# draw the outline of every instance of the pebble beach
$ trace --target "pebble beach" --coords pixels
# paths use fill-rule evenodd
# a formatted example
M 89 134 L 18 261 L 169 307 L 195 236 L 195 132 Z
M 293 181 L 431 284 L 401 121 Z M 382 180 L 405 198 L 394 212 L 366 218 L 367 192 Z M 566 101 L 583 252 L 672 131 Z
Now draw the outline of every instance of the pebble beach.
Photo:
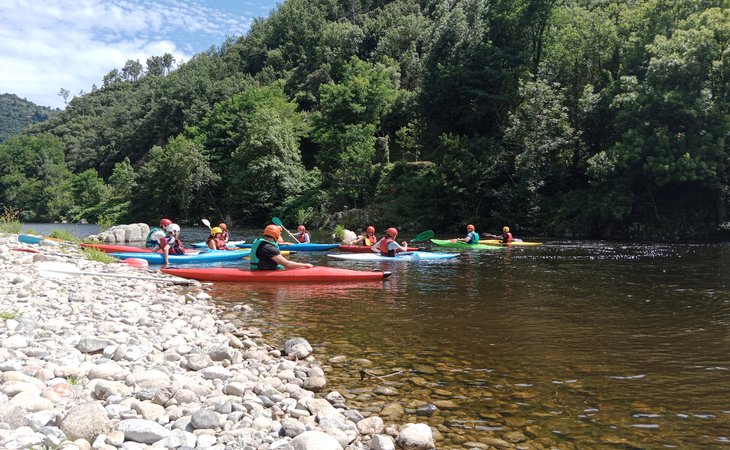
M 426 423 L 396 424 L 349 407 L 340 393 L 329 390 L 325 375 L 309 342 L 293 335 L 280 349 L 261 341 L 261 331 L 225 321 L 202 285 L 119 263 L 105 264 L 87 259 L 75 245 L 37 246 L 18 243 L 17 235 L 0 234 L 0 448 L 9 449 L 217 449 L 348 450 L 435 449 L 433 432 Z M 50 265 L 72 266 L 75 273 L 50 273 L 42 269 Z M 251 307 L 242 303 L 234 307 L 244 311 Z

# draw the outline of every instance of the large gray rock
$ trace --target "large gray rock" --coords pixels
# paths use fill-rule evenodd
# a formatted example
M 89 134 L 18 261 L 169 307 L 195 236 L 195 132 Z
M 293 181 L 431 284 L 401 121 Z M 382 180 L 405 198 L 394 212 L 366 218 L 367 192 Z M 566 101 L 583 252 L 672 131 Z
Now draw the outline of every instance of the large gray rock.
M 170 431 L 161 425 L 151 420 L 133 419 L 121 420 L 117 426 L 117 430 L 123 432 L 126 440 L 130 440 L 136 442 L 148 444 L 152 444 L 170 436 Z
M 405 450 L 430 450 L 435 448 L 432 430 L 427 424 L 409 424 L 400 433 L 396 441 L 399 446 Z
M 99 240 L 103 242 L 112 244 L 130 242 L 143 242 L 150 230 L 149 225 L 142 223 L 134 223 L 136 224 L 120 225 L 114 226 L 96 235 L 88 236 L 88 239 Z
M 82 439 L 93 443 L 97 436 L 101 434 L 107 434 L 113 430 L 113 426 L 112 422 L 109 418 L 105 409 L 100 403 L 87 403 L 72 407 L 61 421 L 60 428 L 70 442 L 78 439 Z
M 291 441 L 290 445 L 293 450 L 342 450 L 343 448 L 335 438 L 324 432 L 313 430 L 315 431 L 307 431 L 300 434 Z
M 293 338 L 286 341 L 284 345 L 284 352 L 286 355 L 300 359 L 306 358 L 308 356 L 312 353 L 313 349 L 307 340 L 303 338 Z

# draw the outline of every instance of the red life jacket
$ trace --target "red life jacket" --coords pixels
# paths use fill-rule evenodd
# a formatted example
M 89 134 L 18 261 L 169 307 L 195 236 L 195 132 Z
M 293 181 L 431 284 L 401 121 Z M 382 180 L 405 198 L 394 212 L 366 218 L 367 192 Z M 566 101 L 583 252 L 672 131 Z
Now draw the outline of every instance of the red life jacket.
M 297 240 L 301 243 L 305 243 L 306 241 L 306 230 L 305 232 L 301 232 L 296 235 Z
M 394 240 L 390 238 L 385 238 L 380 241 L 380 245 L 379 249 L 382 256 L 394 256 L 389 254 L 389 251 L 388 247 L 389 243 L 394 242 Z
M 507 243 L 511 242 L 513 241 L 513 237 L 511 233 L 507 232 L 509 233 L 504 233 L 502 236 L 502 242 Z
M 215 249 L 218 250 L 227 250 L 227 246 L 226 242 L 222 239 L 220 238 L 216 238 L 212 236 L 209 236 L 207 243 L 211 241 L 213 241 Z M 209 244 L 208 247 L 210 247 Z
M 166 244 L 170 246 L 169 254 L 179 254 L 177 255 L 185 254 L 184 246 L 181 240 L 171 235 L 167 235 L 166 238 L 161 238 L 159 242 L 160 242 L 160 248 L 164 248 Z

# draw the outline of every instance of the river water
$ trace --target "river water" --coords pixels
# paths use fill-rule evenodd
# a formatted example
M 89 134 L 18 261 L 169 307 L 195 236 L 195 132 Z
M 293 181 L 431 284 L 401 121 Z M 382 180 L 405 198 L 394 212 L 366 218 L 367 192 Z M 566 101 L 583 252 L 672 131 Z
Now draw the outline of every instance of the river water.
M 542 246 L 462 253 L 456 260 L 432 262 L 362 263 L 328 260 L 325 253 L 298 253 L 290 258 L 321 265 L 368 270 L 390 270 L 394 274 L 384 282 L 319 285 L 214 284 L 209 293 L 249 325 L 260 327 L 266 339 L 279 346 L 290 337 L 305 337 L 315 348 L 315 354 L 325 365 L 329 387 L 346 397 L 349 405 L 396 423 L 425 422 L 437 430 L 438 448 L 464 448 L 464 442 L 488 442 L 497 437 L 519 446 L 571 448 L 729 448 L 730 436 L 730 244 L 659 244 L 550 240 Z M 206 230 L 182 229 L 193 239 L 202 239 Z M 239 312 L 234 306 L 243 303 L 253 306 L 254 313 Z M 235 239 L 253 239 L 254 231 L 234 233 Z M 315 234 L 318 241 L 329 242 L 328 236 Z

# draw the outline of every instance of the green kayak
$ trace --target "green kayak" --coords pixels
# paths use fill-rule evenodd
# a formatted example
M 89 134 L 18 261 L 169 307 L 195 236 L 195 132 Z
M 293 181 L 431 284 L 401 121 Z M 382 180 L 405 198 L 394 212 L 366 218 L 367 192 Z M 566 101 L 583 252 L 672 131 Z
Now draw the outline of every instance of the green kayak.
M 431 239 L 431 242 L 436 245 L 441 247 L 458 249 L 469 250 L 489 250 L 493 251 L 500 250 L 504 247 L 498 246 L 479 244 L 469 244 L 462 242 L 453 240 L 449 240 Z

